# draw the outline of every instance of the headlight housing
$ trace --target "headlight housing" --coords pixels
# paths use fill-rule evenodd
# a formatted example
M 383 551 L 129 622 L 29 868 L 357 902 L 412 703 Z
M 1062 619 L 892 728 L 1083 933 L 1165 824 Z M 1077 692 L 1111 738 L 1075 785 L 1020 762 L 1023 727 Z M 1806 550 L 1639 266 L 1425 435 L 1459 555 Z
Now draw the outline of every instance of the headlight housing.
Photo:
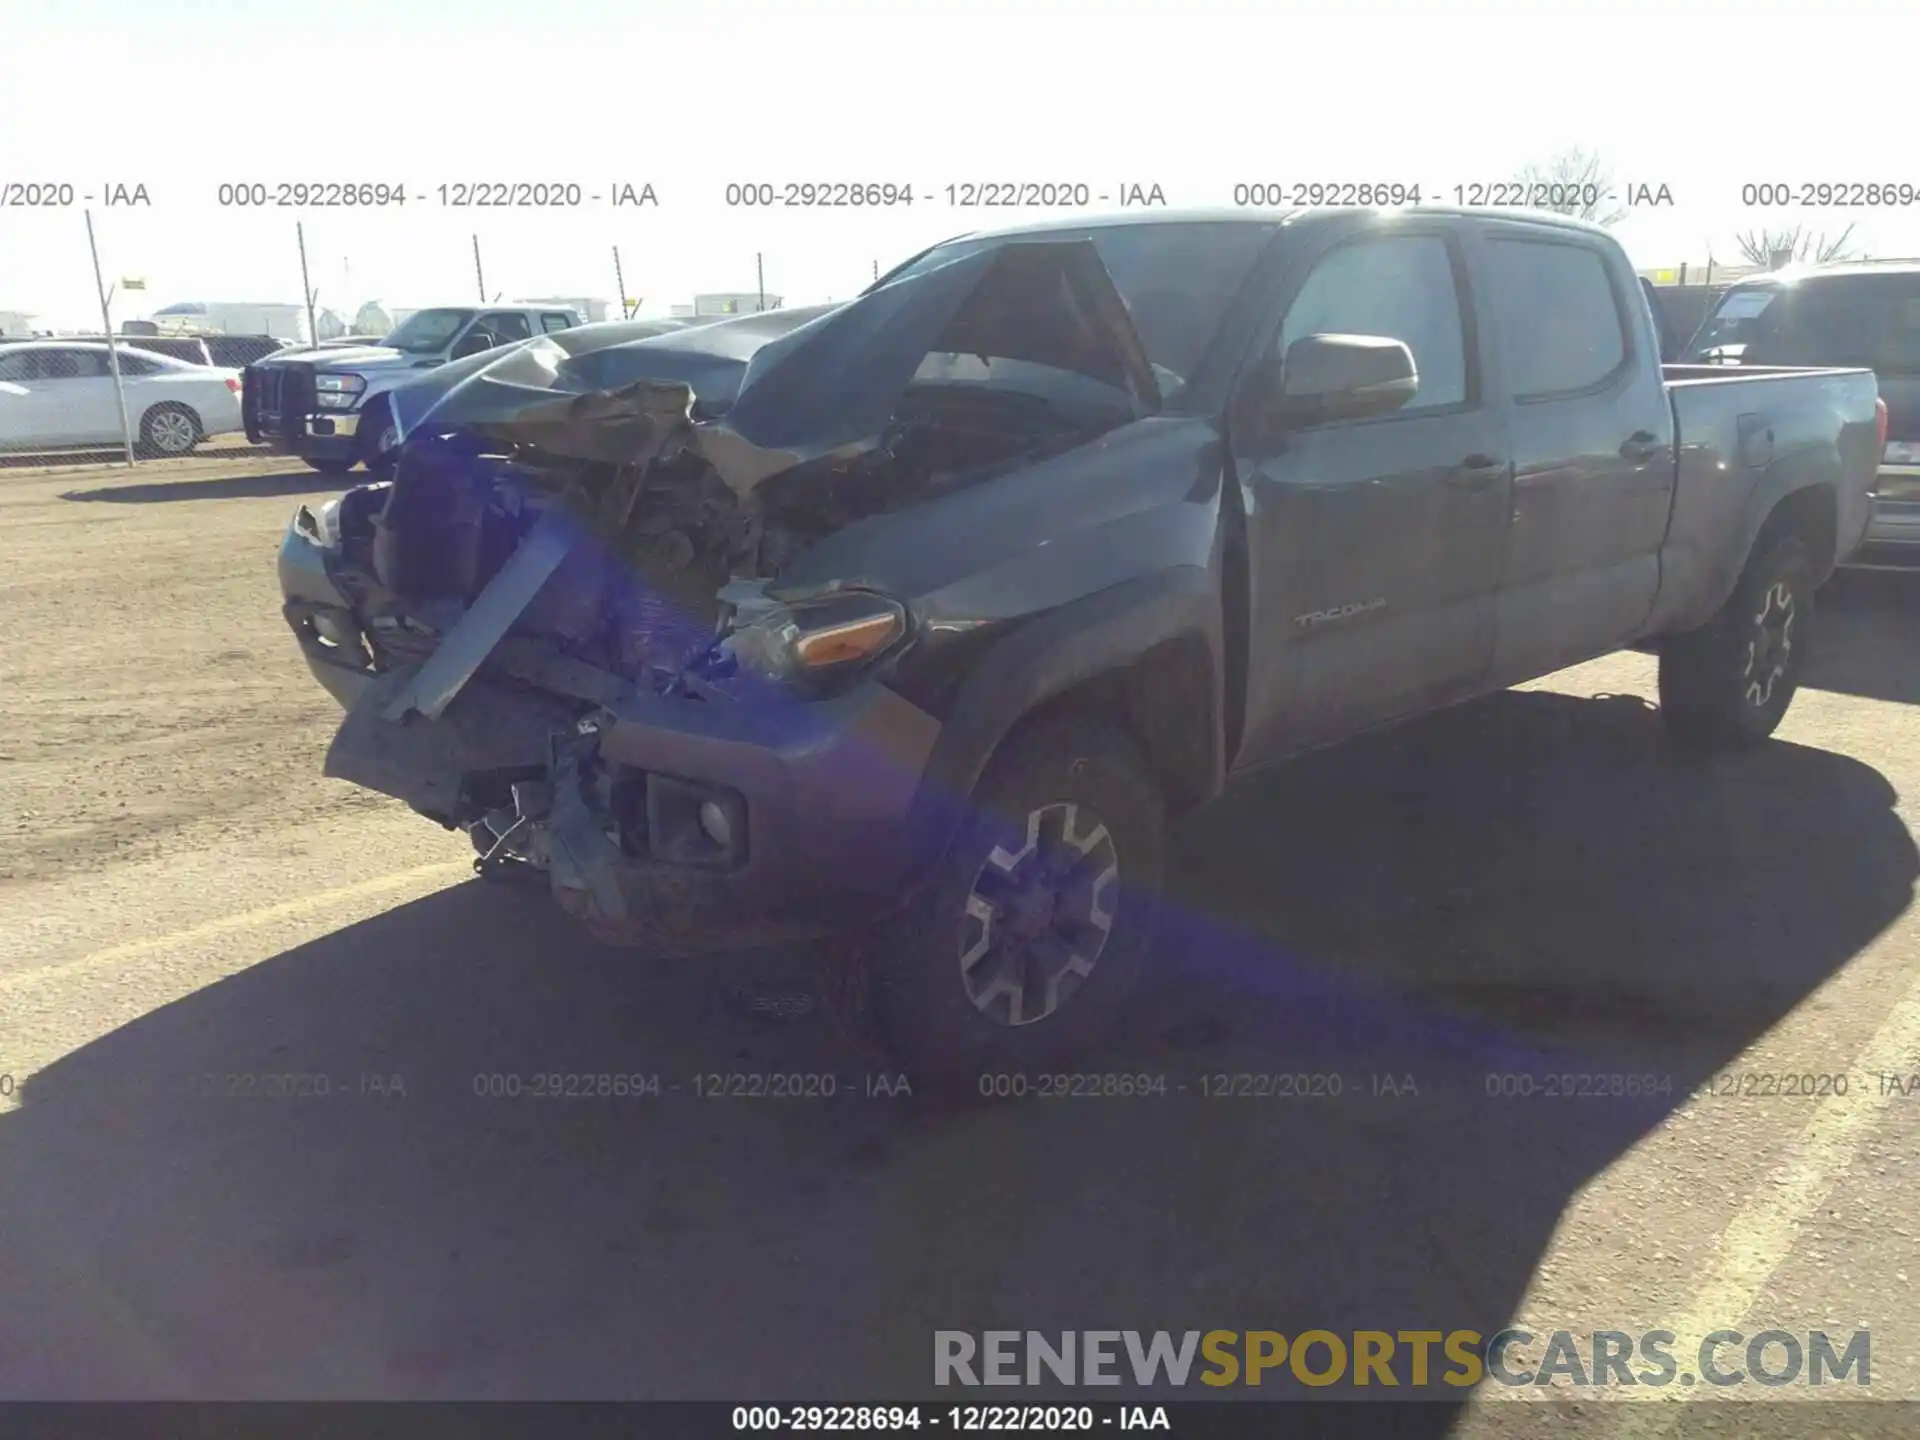
M 338 549 L 340 542 L 340 514 L 343 497 L 333 497 L 316 510 L 303 503 L 296 510 L 293 521 L 294 528 L 324 549 Z
M 909 624 L 906 609 L 888 597 L 869 591 L 850 590 L 743 611 L 734 628 L 719 644 L 720 657 L 748 675 L 820 695 L 840 687 L 890 651 L 907 635 Z
M 321 409 L 351 409 L 357 404 L 366 387 L 366 378 L 357 374 L 320 374 L 315 377 L 316 400 Z

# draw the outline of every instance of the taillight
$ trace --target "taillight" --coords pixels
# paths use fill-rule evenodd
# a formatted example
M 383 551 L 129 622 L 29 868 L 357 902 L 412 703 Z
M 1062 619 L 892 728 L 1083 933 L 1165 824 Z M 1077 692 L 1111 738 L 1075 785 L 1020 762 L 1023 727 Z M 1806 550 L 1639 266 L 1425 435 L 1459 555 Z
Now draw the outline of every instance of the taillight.
M 239 395 L 242 391 L 242 382 L 236 377 L 228 377 L 225 382 L 230 392 Z M 1881 402 L 1881 431 L 1883 441 L 1886 427 L 1884 402 Z

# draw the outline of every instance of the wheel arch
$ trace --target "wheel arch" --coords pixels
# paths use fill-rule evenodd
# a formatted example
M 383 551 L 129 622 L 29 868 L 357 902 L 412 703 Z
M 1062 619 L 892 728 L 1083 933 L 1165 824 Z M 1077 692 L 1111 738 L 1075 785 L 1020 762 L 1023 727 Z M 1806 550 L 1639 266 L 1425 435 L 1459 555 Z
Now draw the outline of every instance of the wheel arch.
M 945 848 L 982 773 L 1018 728 L 1075 713 L 1095 714 L 1120 729 L 1138 745 L 1170 811 L 1178 812 L 1202 803 L 1218 792 L 1223 776 L 1223 673 L 1220 599 L 1210 572 L 1202 566 L 1178 566 L 1095 593 L 1027 622 L 980 657 L 957 693 L 922 780 L 909 830 L 923 849 L 917 859 L 929 861 Z

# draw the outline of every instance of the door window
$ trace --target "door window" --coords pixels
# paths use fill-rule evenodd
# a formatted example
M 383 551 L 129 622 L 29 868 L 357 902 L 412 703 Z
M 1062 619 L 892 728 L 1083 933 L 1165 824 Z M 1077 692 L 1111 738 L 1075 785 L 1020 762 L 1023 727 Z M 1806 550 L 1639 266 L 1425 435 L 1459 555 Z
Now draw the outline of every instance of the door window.
M 1447 243 L 1436 236 L 1393 236 L 1344 244 L 1321 258 L 1292 302 L 1278 338 L 1279 356 L 1296 340 L 1316 333 L 1384 336 L 1404 342 L 1412 353 L 1418 379 L 1418 391 L 1396 414 L 1465 405 L 1469 391 L 1461 300 Z
M 1603 384 L 1626 363 L 1627 343 L 1622 309 L 1602 255 L 1585 244 L 1498 238 L 1493 242 L 1488 301 L 1498 324 L 1515 397 L 1522 400 L 1550 398 L 1578 393 Z
M 542 313 L 541 318 L 543 330 L 547 333 L 551 333 L 572 328 L 572 317 L 564 313 Z
M 494 335 L 496 342 L 503 345 L 531 338 L 532 332 L 528 317 L 522 312 L 494 312 L 483 316 L 478 324 Z
M 38 378 L 44 380 L 87 379 L 110 377 L 109 359 L 104 349 L 99 350 L 69 349 L 62 348 L 38 351 Z

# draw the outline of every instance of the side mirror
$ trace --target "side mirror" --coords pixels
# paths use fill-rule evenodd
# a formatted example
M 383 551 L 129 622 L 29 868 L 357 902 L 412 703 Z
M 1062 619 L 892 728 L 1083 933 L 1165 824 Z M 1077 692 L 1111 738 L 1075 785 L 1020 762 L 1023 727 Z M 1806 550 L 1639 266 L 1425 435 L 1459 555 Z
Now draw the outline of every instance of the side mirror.
M 1404 342 L 1381 335 L 1306 335 L 1288 347 L 1277 377 L 1269 374 L 1269 385 L 1277 380 L 1277 393 L 1270 392 L 1269 412 L 1279 423 L 1293 425 L 1326 423 L 1388 413 L 1403 407 L 1418 391 L 1418 375 L 1411 351 Z
M 476 327 L 461 338 L 454 348 L 451 358 L 458 360 L 496 347 L 497 342 L 493 334 L 484 328 Z

